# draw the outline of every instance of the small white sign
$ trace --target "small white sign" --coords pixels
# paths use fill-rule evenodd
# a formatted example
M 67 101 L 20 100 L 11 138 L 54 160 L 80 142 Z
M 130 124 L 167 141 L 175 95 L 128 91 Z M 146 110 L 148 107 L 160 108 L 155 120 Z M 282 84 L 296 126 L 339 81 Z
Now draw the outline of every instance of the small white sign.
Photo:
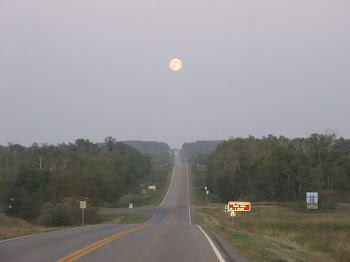
M 133 203 L 129 203 L 129 209 L 132 209 L 133 207 Z
M 86 201 L 80 201 L 80 208 L 82 209 L 86 209 Z
M 207 187 L 203 188 L 206 190 L 207 190 Z
M 156 186 L 148 186 L 149 191 L 150 190 L 152 190 L 156 191 Z
M 232 211 L 230 215 L 231 217 L 235 217 L 236 216 L 236 212 L 234 211 Z
M 209 194 L 209 190 L 206 190 L 206 194 L 208 195 Z

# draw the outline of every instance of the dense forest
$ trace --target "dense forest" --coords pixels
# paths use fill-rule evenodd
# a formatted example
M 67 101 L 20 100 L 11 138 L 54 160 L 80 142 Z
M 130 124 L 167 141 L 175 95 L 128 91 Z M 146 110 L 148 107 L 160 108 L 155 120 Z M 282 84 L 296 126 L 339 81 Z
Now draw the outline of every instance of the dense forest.
M 220 196 L 223 201 L 245 199 L 253 201 L 262 200 L 304 200 L 306 191 L 350 191 L 350 140 L 338 138 L 333 134 L 313 134 L 309 137 L 289 139 L 282 136 L 278 137 L 271 135 L 259 139 L 254 137 L 230 139 L 219 144 L 214 152 L 209 155 L 205 163 L 207 167 L 207 182 L 209 188 Z
M 80 200 L 87 200 L 90 206 L 97 206 L 107 203 L 115 203 L 120 196 L 138 186 L 138 182 L 145 180 L 150 173 L 152 167 L 150 156 L 141 153 L 134 148 L 121 142 L 116 142 L 114 138 L 108 136 L 102 146 L 83 139 L 77 139 L 75 143 L 61 144 L 56 146 L 44 144 L 40 146 L 35 143 L 28 147 L 10 143 L 6 146 L 0 146 L 0 202 L 4 212 L 8 215 L 32 221 L 45 219 L 52 221 L 44 224 L 55 225 L 52 216 L 59 217 L 55 220 L 74 220 L 78 217 L 73 215 L 79 211 L 78 205 Z M 72 221 L 62 224 L 74 224 Z M 44 218 L 40 217 L 44 213 Z M 60 221 L 56 222 L 61 225 Z
M 195 161 L 201 163 L 202 165 L 205 159 L 206 159 L 207 155 L 213 152 L 216 148 L 218 144 L 222 142 L 222 140 L 214 140 L 212 141 L 200 141 L 185 143 L 182 146 L 182 156 L 185 161 L 185 162 L 192 163 Z
M 173 160 L 170 156 L 169 152 L 170 148 L 167 144 L 163 142 L 147 141 L 132 140 L 130 141 L 123 141 L 123 144 L 124 143 L 131 146 L 135 148 L 142 153 L 147 154 L 149 154 L 152 158 L 152 160 L 151 160 L 153 164 L 167 164 L 173 161 Z

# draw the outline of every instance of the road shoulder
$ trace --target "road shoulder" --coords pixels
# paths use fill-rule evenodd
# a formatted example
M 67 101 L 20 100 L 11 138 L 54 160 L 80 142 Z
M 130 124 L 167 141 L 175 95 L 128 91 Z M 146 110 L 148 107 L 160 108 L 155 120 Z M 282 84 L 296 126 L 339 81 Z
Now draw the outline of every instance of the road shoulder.
M 226 262 L 249 262 L 250 260 L 243 256 L 238 250 L 238 249 L 233 246 L 228 241 L 209 229 L 205 226 L 201 224 L 201 227 L 208 235 L 213 242 L 220 253 L 223 257 Z

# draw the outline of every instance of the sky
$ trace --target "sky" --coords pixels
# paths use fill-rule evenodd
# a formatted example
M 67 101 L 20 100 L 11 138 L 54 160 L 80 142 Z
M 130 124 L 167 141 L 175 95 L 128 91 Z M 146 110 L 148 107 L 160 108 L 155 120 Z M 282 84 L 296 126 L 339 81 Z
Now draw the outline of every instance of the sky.
M 311 134 L 333 130 L 340 136 L 350 139 L 350 0 L 252 0 L 246 1 L 224 0 L 219 1 L 197 0 L 132 0 L 128 1 L 114 0 L 0 0 L 0 144 L 17 143 L 28 146 L 35 142 L 52 144 L 73 142 L 80 137 L 95 142 L 103 141 L 106 136 L 113 136 L 117 141 L 130 140 L 161 141 L 179 149 L 184 142 L 253 136 L 260 137 L 270 134 L 292 137 L 307 137 Z M 183 68 L 176 72 L 170 70 L 169 63 L 172 58 L 181 59 Z

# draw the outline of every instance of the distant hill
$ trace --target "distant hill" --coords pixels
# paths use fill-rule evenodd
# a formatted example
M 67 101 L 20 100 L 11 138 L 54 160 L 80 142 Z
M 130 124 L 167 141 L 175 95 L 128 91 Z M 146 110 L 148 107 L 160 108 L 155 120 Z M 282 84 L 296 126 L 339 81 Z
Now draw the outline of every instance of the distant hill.
M 152 163 L 157 164 L 166 164 L 171 162 L 169 151 L 170 149 L 169 145 L 163 142 L 148 141 L 130 140 L 128 141 L 123 141 L 123 143 L 127 144 L 135 148 L 141 152 L 147 154 L 151 155 L 152 159 Z
M 184 143 L 182 147 L 183 153 L 182 151 L 183 157 L 184 159 L 188 161 L 188 163 L 192 163 L 197 157 L 207 155 L 215 151 L 218 144 L 224 141 L 222 140 L 203 140 L 201 141 L 192 142 L 188 143 Z

